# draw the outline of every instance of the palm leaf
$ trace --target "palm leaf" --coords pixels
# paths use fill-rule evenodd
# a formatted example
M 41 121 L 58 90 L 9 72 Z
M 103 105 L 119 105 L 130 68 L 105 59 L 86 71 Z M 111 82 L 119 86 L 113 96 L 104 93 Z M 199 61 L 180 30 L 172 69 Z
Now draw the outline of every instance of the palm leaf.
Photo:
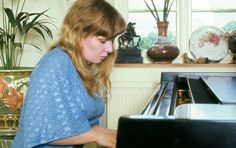
M 24 12 L 20 12 L 16 17 L 16 25 L 20 33 L 23 34 L 23 29 L 24 27 L 22 22 L 27 21 L 28 17 L 29 17 L 28 13 Z
M 53 35 L 50 29 L 51 28 L 49 28 L 46 26 L 41 24 L 40 26 L 41 26 L 43 30 L 44 30 L 51 39 L 53 39 Z
M 27 32 L 39 22 L 36 21 L 40 18 L 39 17 L 43 15 L 47 10 L 44 11 L 40 13 L 30 13 L 29 16 L 34 16 L 34 17 L 30 22 L 26 24 L 25 29 L 24 31 Z
M 34 30 L 41 35 L 41 36 L 44 40 L 45 42 L 46 40 L 42 31 L 37 27 L 32 27 L 33 31 Z
M 41 51 L 42 49 L 38 46 L 34 44 L 30 43 L 24 43 L 34 47 L 35 48 Z
M 25 12 L 20 12 L 16 17 L 16 21 L 20 23 L 21 22 L 26 19 L 29 18 L 29 13 Z
M 9 8 L 5 8 L 4 10 L 8 18 L 9 23 L 14 27 L 15 25 L 15 18 L 13 13 L 11 9 Z
M 33 24 L 37 21 L 39 17 L 43 15 L 47 10 L 48 12 L 48 9 L 40 13 L 31 13 L 30 16 L 36 15 L 31 22 Z

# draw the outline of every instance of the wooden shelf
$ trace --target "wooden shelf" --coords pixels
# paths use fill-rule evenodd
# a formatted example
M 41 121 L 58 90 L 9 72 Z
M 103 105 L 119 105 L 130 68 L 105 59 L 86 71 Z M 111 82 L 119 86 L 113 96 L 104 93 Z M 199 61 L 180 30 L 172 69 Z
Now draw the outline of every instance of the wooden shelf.
M 220 63 L 214 64 L 151 64 L 153 63 L 149 64 L 149 63 L 147 64 L 115 64 L 115 67 L 122 68 L 162 68 L 175 67 L 179 67 L 186 68 L 184 67 L 191 68 L 197 67 L 214 68 L 223 68 L 227 67 L 229 68 L 233 68 L 235 67 L 236 69 L 236 64 L 224 64 L 226 63 L 218 64 Z

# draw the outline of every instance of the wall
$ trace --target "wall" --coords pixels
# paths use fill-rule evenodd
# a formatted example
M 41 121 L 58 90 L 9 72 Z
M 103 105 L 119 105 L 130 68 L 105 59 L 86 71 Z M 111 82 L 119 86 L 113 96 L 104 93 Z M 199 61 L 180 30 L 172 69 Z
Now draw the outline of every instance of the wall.
M 22 65 L 32 67 L 36 66 L 35 65 L 38 61 L 45 53 L 51 44 L 57 40 L 58 38 L 58 36 L 57 35 L 60 28 L 60 25 L 66 12 L 68 7 L 69 7 L 70 3 L 71 0 L 27 0 L 26 10 L 28 10 L 31 12 L 40 12 L 44 10 L 48 9 L 47 15 L 48 13 L 48 15 L 53 17 L 53 23 L 58 27 L 56 28 L 52 26 L 49 26 L 52 30 L 54 37 L 53 41 L 49 38 L 47 38 L 47 42 L 45 43 L 42 39 L 38 39 L 38 38 L 33 39 L 33 42 L 37 42 L 37 43 L 42 49 L 42 51 L 37 50 L 33 49 L 33 51 L 31 46 L 28 46 L 26 49 L 27 52 L 23 55 Z

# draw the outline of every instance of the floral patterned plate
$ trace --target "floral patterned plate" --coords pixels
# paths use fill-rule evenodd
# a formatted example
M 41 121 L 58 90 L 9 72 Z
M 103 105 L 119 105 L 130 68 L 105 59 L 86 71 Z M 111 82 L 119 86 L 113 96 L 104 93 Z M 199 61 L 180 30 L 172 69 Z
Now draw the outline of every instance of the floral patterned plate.
M 190 51 L 194 58 L 197 59 L 201 57 L 209 58 L 208 59 L 208 60 L 217 62 L 221 60 L 227 55 L 228 51 L 228 44 L 223 31 L 222 32 L 219 28 L 212 26 L 203 26 L 194 31 L 191 36 L 189 42 Z

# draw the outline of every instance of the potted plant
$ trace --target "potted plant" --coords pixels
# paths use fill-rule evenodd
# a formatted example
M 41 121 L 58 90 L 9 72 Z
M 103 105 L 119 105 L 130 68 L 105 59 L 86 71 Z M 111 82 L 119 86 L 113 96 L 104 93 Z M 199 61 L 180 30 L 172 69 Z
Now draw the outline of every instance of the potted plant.
M 153 0 L 149 0 L 151 1 L 151 4 L 146 2 L 146 0 L 144 0 L 145 4 L 157 23 L 158 32 L 158 36 L 157 40 L 154 45 L 149 48 L 147 52 L 148 57 L 149 57 L 156 63 L 172 63 L 173 60 L 179 55 L 179 51 L 178 47 L 170 43 L 167 37 L 167 31 L 169 23 L 168 20 L 169 13 L 173 4 L 174 0 L 164 0 L 163 11 L 162 9 L 163 13 L 162 20 L 160 17 L 158 13 L 157 7 Z
M 29 33 L 34 32 L 45 40 L 45 34 L 51 38 L 52 38 L 52 33 L 49 27 L 47 27 L 47 24 L 52 24 L 51 21 L 50 17 L 46 14 L 47 10 L 43 11 L 39 13 L 32 13 L 24 11 L 24 7 L 26 2 L 26 0 L 11 0 L 11 8 L 9 8 L 5 7 L 5 3 L 10 0 L 1 0 L 2 4 L 2 9 L 1 7 L 2 15 L 2 23 L 0 27 L 0 52 L 1 50 L 0 57 L 3 68 L 9 70 L 19 69 L 21 62 L 22 55 L 24 51 L 24 48 L 25 44 L 33 45 L 32 46 L 37 49 L 41 49 L 35 44 L 29 43 L 28 41 Z
M 2 17 L 0 23 L 0 62 L 2 66 L 0 72 L 0 129 L 16 129 L 19 116 L 18 114 L 26 92 L 28 84 L 29 76 L 31 73 L 32 69 L 22 69 L 21 64 L 22 56 L 24 52 L 26 44 L 31 45 L 33 50 L 40 50 L 39 46 L 30 42 L 29 38 L 31 33 L 40 37 L 45 41 L 47 36 L 53 38 L 52 33 L 50 29 L 47 25 L 53 25 L 52 21 L 50 16 L 46 15 L 47 10 L 38 13 L 23 11 L 27 0 L 1 0 L 1 10 Z

